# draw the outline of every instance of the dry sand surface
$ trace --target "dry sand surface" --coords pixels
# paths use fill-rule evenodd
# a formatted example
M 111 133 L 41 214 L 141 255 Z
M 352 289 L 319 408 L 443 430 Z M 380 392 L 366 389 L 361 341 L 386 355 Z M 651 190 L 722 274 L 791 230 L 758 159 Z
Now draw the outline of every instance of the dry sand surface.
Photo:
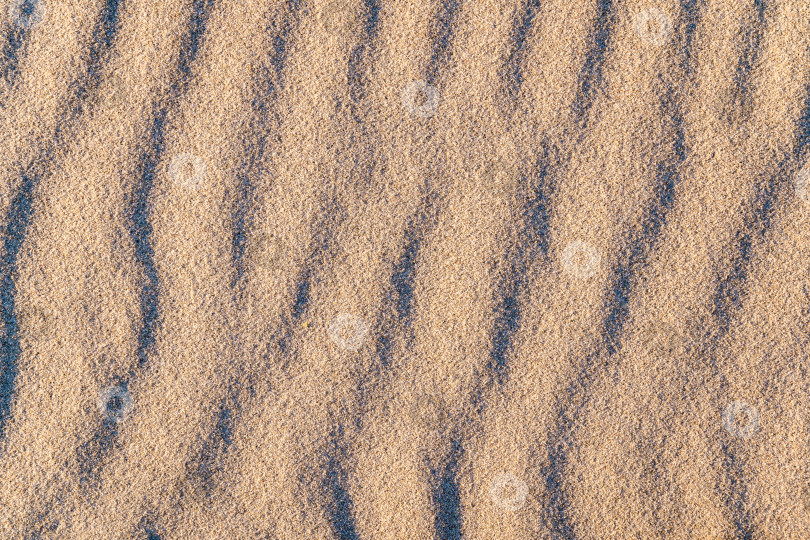
M 810 1 L 794 0 L 3 0 L 0 42 L 0 539 L 307 539 L 810 539 L 810 361 L 807 354 L 810 294 Z

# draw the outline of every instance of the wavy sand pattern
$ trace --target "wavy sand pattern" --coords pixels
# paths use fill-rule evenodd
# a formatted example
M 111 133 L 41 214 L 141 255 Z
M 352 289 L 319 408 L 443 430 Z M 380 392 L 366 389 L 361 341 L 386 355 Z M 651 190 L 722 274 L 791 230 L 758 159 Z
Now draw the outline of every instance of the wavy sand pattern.
M 804 0 L 239 0 L 13 0 L 0 21 L 0 163 L 0 538 L 445 539 L 808 538 L 810 527 L 808 322 L 810 307 L 810 5 Z

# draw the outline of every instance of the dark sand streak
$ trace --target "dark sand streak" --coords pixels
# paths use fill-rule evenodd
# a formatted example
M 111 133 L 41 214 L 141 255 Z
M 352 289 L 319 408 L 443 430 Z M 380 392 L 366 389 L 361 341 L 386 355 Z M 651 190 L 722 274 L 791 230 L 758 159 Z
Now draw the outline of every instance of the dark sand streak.
M 191 69 L 203 37 L 213 0 L 196 0 L 193 5 L 188 34 L 183 41 L 177 69 L 179 77 L 173 84 L 163 107 L 159 109 L 157 104 L 152 104 L 155 110 L 149 131 L 145 139 L 149 142 L 142 147 L 138 175 L 141 180 L 135 191 L 130 209 L 131 221 L 129 230 L 134 246 L 136 264 L 143 270 L 145 278 L 141 291 L 141 321 L 136 354 L 138 371 L 147 365 L 155 343 L 155 335 L 159 322 L 159 295 L 160 285 L 154 261 L 154 253 L 151 241 L 152 230 L 151 217 L 151 194 L 158 166 L 165 150 L 164 141 L 166 122 L 171 110 L 178 105 L 190 79 Z M 117 437 L 117 430 L 103 421 L 91 437 L 77 449 L 81 474 L 85 480 L 96 484 L 98 475 L 102 468 L 104 457 L 113 446 Z M 127 375 L 114 377 L 116 383 L 125 387 L 137 374 L 133 368 Z
M 396 340 L 412 344 L 412 313 L 414 302 L 413 294 L 420 256 L 425 240 L 436 227 L 438 218 L 438 206 L 435 193 L 430 194 L 428 190 L 429 183 L 426 179 L 424 187 L 425 195 L 421 200 L 420 208 L 409 219 L 404 233 L 403 246 L 398 259 L 394 266 L 376 325 L 379 330 L 379 336 L 376 343 L 376 361 L 371 371 L 361 382 L 358 389 L 359 403 L 361 412 L 355 420 L 356 428 L 362 429 L 362 420 L 368 404 L 366 396 L 378 393 L 384 380 L 384 376 L 391 365 L 391 351 Z
M 736 232 L 734 243 L 735 256 L 731 259 L 728 275 L 718 281 L 713 301 L 717 332 L 713 337 L 713 343 L 706 352 L 713 352 L 719 339 L 726 334 L 742 308 L 746 288 L 753 269 L 752 260 L 765 244 L 771 228 L 771 220 L 780 209 L 786 208 L 786 203 L 780 206 L 779 202 L 789 199 L 791 187 L 789 180 L 790 173 L 795 167 L 795 158 L 789 155 L 777 168 L 777 172 L 758 186 L 757 192 L 746 209 L 749 218 L 744 220 L 745 226 Z M 737 537 L 748 538 L 754 536 L 753 524 L 755 520 L 748 510 L 743 511 L 747 497 L 743 467 L 731 466 L 744 459 L 742 455 L 743 448 L 723 445 L 723 468 L 730 484 L 733 488 L 728 502 L 729 510 L 733 515 Z M 727 383 L 717 367 L 716 357 L 712 353 L 713 376 L 719 380 L 718 392 L 723 396 Z M 808 140 L 807 134 L 803 132 L 797 137 L 796 154 L 804 154 Z M 810 114 L 810 109 L 806 108 L 803 116 Z
M 379 30 L 379 20 L 380 4 L 379 0 L 364 0 L 366 12 L 366 18 L 363 29 L 364 37 L 351 53 L 348 68 L 348 78 L 351 100 L 349 104 L 354 120 L 359 126 L 364 127 L 364 123 L 356 107 L 363 102 L 366 95 L 366 88 L 367 82 L 364 78 L 364 64 L 372 59 Z
M 256 190 L 250 178 L 263 172 L 262 167 L 269 140 L 268 125 L 272 123 L 274 128 L 278 128 L 280 121 L 277 110 L 278 98 L 284 82 L 284 70 L 287 63 L 290 35 L 292 31 L 291 21 L 296 13 L 299 2 L 294 1 L 289 4 L 277 35 L 273 39 L 269 66 L 263 64 L 254 85 L 255 91 L 252 102 L 253 113 L 243 137 L 243 160 L 236 175 L 238 188 L 236 205 L 231 215 L 234 224 L 233 249 L 233 263 L 235 274 L 231 285 L 234 290 L 234 302 L 244 308 L 244 281 L 248 268 L 243 261 L 248 235 L 247 231 L 252 229 L 256 205 Z M 213 489 L 216 469 L 222 457 L 228 450 L 232 441 L 232 432 L 239 418 L 241 390 L 244 381 L 226 381 L 230 384 L 228 394 L 220 405 L 217 423 L 209 435 L 198 459 L 196 474 L 202 482 L 207 493 Z M 233 338 L 234 357 L 239 362 L 245 353 L 238 333 Z
M 323 488 L 324 492 L 323 501 L 333 530 L 338 540 L 359 540 L 359 536 L 356 531 L 356 524 L 354 516 L 354 503 L 347 488 L 348 478 L 343 463 L 345 463 L 347 455 L 346 447 L 341 444 L 344 439 L 343 424 L 338 424 L 331 435 L 332 443 L 327 447 L 325 458 L 327 462 Z
M 504 76 L 506 87 L 506 92 L 510 101 L 514 102 L 519 95 L 524 78 L 523 73 L 525 68 L 526 52 L 526 43 L 533 26 L 536 16 L 540 10 L 541 0 L 526 0 L 522 11 L 517 18 L 510 37 L 510 41 L 513 45 L 506 63 Z
M 530 285 L 528 278 L 529 270 L 539 257 L 546 257 L 549 245 L 548 238 L 550 227 L 550 200 L 556 186 L 555 175 L 560 165 L 560 156 L 549 145 L 547 141 L 542 141 L 541 146 L 542 150 L 533 168 L 527 173 L 522 172 L 522 167 L 517 174 L 521 174 L 521 186 L 528 185 L 527 201 L 522 209 L 522 222 L 513 225 L 518 234 L 517 245 L 504 253 L 503 262 L 509 270 L 503 278 L 497 289 L 498 300 L 490 356 L 490 362 L 487 367 L 489 377 L 500 386 L 508 380 L 508 359 L 513 337 L 520 327 L 523 304 Z M 485 404 L 484 389 L 490 386 L 490 380 L 486 379 L 473 397 L 473 403 L 477 408 Z
M 459 437 L 453 437 L 450 446 L 451 450 L 448 456 L 444 457 L 438 468 L 432 470 L 432 476 L 436 483 L 433 492 L 433 498 L 435 510 L 434 523 L 437 540 L 462 540 L 462 522 L 461 501 L 458 484 L 459 468 L 459 462 L 463 456 L 463 450 Z
M 668 117 L 675 134 L 671 150 L 673 157 L 659 162 L 656 193 L 646 214 L 641 233 L 634 239 L 630 240 L 622 258 L 626 262 L 615 269 L 611 291 L 606 298 L 603 342 L 605 358 L 599 352 L 587 356 L 578 376 L 569 386 L 564 396 L 558 400 L 556 416 L 561 419 L 549 440 L 548 449 L 549 466 L 546 481 L 547 488 L 552 495 L 552 504 L 547 517 L 555 534 L 567 538 L 575 538 L 573 527 L 568 521 L 567 515 L 570 503 L 564 489 L 565 472 L 574 443 L 571 439 L 576 421 L 582 414 L 589 398 L 588 393 L 595 382 L 605 376 L 612 357 L 620 347 L 622 329 L 628 316 L 628 306 L 635 277 L 644 266 L 651 249 L 659 241 L 666 226 L 667 217 L 674 204 L 674 190 L 681 178 L 680 170 L 686 158 L 681 100 L 676 89 L 669 84 L 662 105 L 662 116 Z M 679 49 L 682 68 L 688 72 L 692 67 L 691 61 L 694 36 L 700 17 L 696 1 L 686 0 L 682 4 L 682 16 L 685 23 L 683 44 Z
M 575 100 L 571 108 L 572 127 L 566 126 L 563 135 L 563 143 L 550 167 L 548 163 L 544 163 L 540 183 L 537 188 L 534 206 L 531 211 L 533 235 L 537 236 L 540 253 L 547 254 L 551 209 L 556 188 L 556 171 L 560 170 L 570 161 L 572 145 L 581 142 L 589 131 L 591 111 L 597 95 L 604 85 L 602 72 L 616 18 L 615 7 L 611 0 L 599 0 L 598 13 L 588 39 L 591 44 L 580 71 Z M 568 516 L 569 500 L 563 489 L 564 466 L 567 461 L 568 450 L 564 441 L 573 424 L 565 405 L 558 405 L 558 425 L 550 434 L 546 449 L 550 466 L 540 468 L 550 498 L 541 519 L 554 537 L 575 538 L 573 525 Z M 568 387 L 567 394 L 574 396 L 576 381 Z M 564 396 L 557 400 L 565 404 Z M 548 160 L 548 148 L 545 155 Z
M 419 223 L 418 229 L 407 229 L 405 238 L 410 237 L 399 264 L 390 278 L 393 290 L 388 296 L 388 301 L 395 300 L 397 313 L 400 317 L 400 323 L 409 326 L 416 255 L 426 236 L 424 226 L 430 223 L 435 224 L 438 216 L 433 212 L 424 210 L 441 207 L 440 199 L 443 197 L 431 187 L 431 181 L 425 180 L 425 193 L 416 216 L 411 217 L 410 224 Z M 436 84 L 450 59 L 454 35 L 453 24 L 459 4 L 454 0 L 444 0 L 438 16 L 438 22 L 432 33 L 432 54 L 426 70 L 427 80 L 430 84 Z M 370 373 L 361 379 L 358 385 L 358 413 L 354 419 L 354 426 L 361 427 L 367 391 L 371 388 L 378 386 L 379 377 L 384 373 L 383 367 L 389 364 L 388 358 L 392 337 L 389 331 L 381 334 L 378 343 L 378 354 L 379 366 L 372 366 Z M 359 98 L 365 94 L 360 83 L 360 65 L 361 45 L 353 54 L 349 72 L 353 98 L 358 105 Z M 373 0 L 369 0 L 365 30 L 373 45 L 377 33 L 379 5 Z M 343 491 L 351 504 L 349 492 L 341 487 Z M 438 513 L 448 513 L 449 509 L 439 508 Z M 366 122 L 360 123 L 364 136 Z M 453 502 L 443 497 L 439 503 Z M 356 109 L 352 105 L 352 112 L 356 115 Z M 379 317 L 387 317 L 384 313 Z M 461 511 L 457 508 L 454 512 Z
M 269 66 L 263 65 L 259 70 L 260 74 L 254 85 L 256 91 L 253 97 L 252 107 L 254 112 L 243 137 L 243 161 L 237 173 L 238 189 L 237 201 L 232 218 L 234 224 L 233 253 L 233 263 L 236 272 L 232 286 L 237 287 L 245 276 L 246 268 L 243 259 L 247 242 L 247 231 L 251 228 L 255 206 L 255 187 L 250 180 L 251 175 L 262 173 L 261 168 L 268 145 L 267 125 L 273 123 L 275 128 L 279 123 L 278 98 L 284 82 L 284 70 L 287 65 L 290 35 L 292 30 L 291 22 L 299 6 L 298 0 L 291 1 L 277 33 L 272 40 L 272 52 L 269 59 Z
M 39 179 L 32 174 L 23 173 L 21 186 L 11 204 L 9 212 L 7 228 L 4 232 L 5 239 L 3 248 L 0 284 L 0 307 L 2 311 L 3 333 L 0 345 L 2 353 L 0 367 L 0 438 L 6 438 L 5 427 L 10 414 L 16 379 L 18 374 L 18 363 L 21 352 L 21 348 L 18 333 L 18 321 L 15 313 L 17 261 L 32 217 L 32 200 L 34 188 Z
M 0 75 L 4 80 L 11 91 L 15 88 L 19 73 L 19 64 L 22 56 L 24 58 L 24 46 L 30 34 L 30 29 L 18 26 L 12 23 L 7 23 L 6 37 L 0 58 Z M 9 91 L 0 98 L 0 107 L 5 108 L 6 104 L 6 99 L 11 92 Z
M 3 355 L 2 376 L 0 380 L 0 437 L 5 437 L 5 425 L 10 409 L 19 356 L 21 352 L 17 330 L 17 322 L 14 308 L 16 297 L 15 275 L 19 251 L 24 243 L 33 213 L 32 206 L 34 194 L 37 186 L 43 178 L 48 177 L 58 158 L 54 153 L 73 132 L 85 109 L 87 99 L 98 85 L 100 75 L 107 53 L 113 45 L 118 28 L 118 0 L 110 0 L 105 4 L 92 34 L 93 38 L 86 70 L 83 76 L 77 78 L 71 86 L 73 93 L 64 106 L 63 121 L 58 123 L 53 138 L 45 148 L 40 149 L 38 159 L 28 165 L 27 172 L 22 174 L 22 185 L 11 206 L 4 252 L 1 298 L 5 333 L 2 344 Z M 108 444 L 103 441 L 81 445 L 76 451 L 80 459 L 79 472 L 79 482 L 84 484 L 85 474 L 89 467 L 81 461 L 83 456 L 94 448 Z M 99 429 L 106 434 L 115 429 L 111 422 L 105 422 Z M 50 519 L 48 512 L 31 522 L 46 521 Z
M 442 0 L 442 4 L 437 15 L 435 25 L 431 30 L 432 53 L 426 69 L 426 79 L 429 84 L 437 84 L 440 75 L 451 59 L 452 55 L 452 47 L 454 40 L 454 25 L 457 12 L 459 8 L 459 2 L 456 0 Z
M 754 7 L 756 11 L 755 21 L 742 20 L 740 30 L 744 36 L 741 53 L 735 73 L 729 102 L 726 111 L 727 120 L 731 123 L 737 123 L 749 120 L 752 95 L 754 89 L 751 80 L 754 68 L 760 55 L 763 35 L 767 27 L 767 20 L 765 16 L 766 5 L 764 0 L 754 0 Z
M 21 164 L 21 183 L 9 209 L 8 224 L 5 234 L 2 269 L 0 273 L 0 298 L 4 330 L 0 348 L 0 439 L 5 438 L 5 427 L 10 410 L 17 374 L 17 366 L 21 350 L 17 333 L 18 323 L 14 311 L 16 300 L 16 287 L 15 280 L 18 256 L 25 241 L 32 216 L 32 203 L 37 186 L 43 178 L 49 176 L 57 156 L 56 151 L 73 132 L 78 120 L 83 115 L 85 102 L 90 90 L 98 84 L 100 68 L 106 51 L 112 46 L 116 33 L 118 0 L 108 0 L 93 33 L 94 40 L 90 47 L 89 61 L 84 74 L 74 80 L 73 93 L 64 103 L 63 120 L 58 123 L 52 139 L 38 149 L 37 158 L 28 164 Z
M 595 24 L 587 41 L 592 44 L 580 73 L 576 98 L 573 108 L 576 121 L 579 127 L 580 141 L 585 136 L 590 118 L 590 112 L 599 91 L 603 86 L 602 70 L 605 62 L 605 58 L 610 46 L 609 42 L 616 19 L 616 10 L 612 0 L 598 0 L 598 13 Z

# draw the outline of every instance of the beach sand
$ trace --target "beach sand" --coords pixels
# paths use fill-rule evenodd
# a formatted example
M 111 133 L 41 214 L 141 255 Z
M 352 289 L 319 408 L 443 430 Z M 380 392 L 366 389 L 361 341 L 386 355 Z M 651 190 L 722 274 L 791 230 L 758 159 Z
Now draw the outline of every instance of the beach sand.
M 0 538 L 299 539 L 801 539 L 810 536 L 810 474 L 808 468 L 810 260 L 810 4 L 800 0 L 412 0 L 270 1 L 14 0 L 2 13 L 0 77 Z

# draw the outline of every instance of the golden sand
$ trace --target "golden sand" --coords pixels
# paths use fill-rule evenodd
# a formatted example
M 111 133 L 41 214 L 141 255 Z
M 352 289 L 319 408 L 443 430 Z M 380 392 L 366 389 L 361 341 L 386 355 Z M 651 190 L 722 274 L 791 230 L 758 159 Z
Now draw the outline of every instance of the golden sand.
M 217 1 L 14 0 L 3 13 L 0 82 L 0 251 L 0 538 L 408 539 L 809 538 L 810 524 L 807 325 L 810 319 L 810 165 L 805 166 L 810 138 L 810 4 L 802 0 L 465 0 Z

